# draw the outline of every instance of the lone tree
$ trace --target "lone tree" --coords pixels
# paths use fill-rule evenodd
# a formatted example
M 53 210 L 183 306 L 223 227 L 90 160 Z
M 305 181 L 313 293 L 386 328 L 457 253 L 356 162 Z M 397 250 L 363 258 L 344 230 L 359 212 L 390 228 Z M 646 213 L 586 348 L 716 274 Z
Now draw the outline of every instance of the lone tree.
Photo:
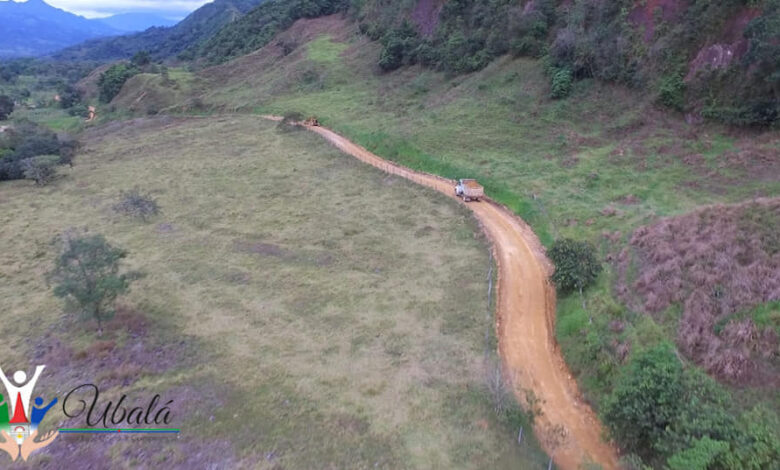
M 596 280 L 602 269 L 601 263 L 597 259 L 595 255 L 595 249 L 590 243 L 567 239 L 557 240 L 550 252 L 550 256 L 555 265 L 555 272 L 551 278 L 561 292 L 568 293 L 578 290 L 582 295 L 582 291 Z
M 14 102 L 9 96 L 5 95 L 0 95 L 0 120 L 6 120 L 14 110 Z
M 25 178 L 35 181 L 36 185 L 40 186 L 44 186 L 51 182 L 56 177 L 56 167 L 59 165 L 60 157 L 56 155 L 43 155 L 25 159 L 21 161 L 21 165 Z
M 50 280 L 55 283 L 54 294 L 58 297 L 75 301 L 85 315 L 97 321 L 98 327 L 98 335 L 102 335 L 103 322 L 114 314 L 113 303 L 118 296 L 128 291 L 130 282 L 138 277 L 136 273 L 128 273 L 120 274 L 120 260 L 126 256 L 126 252 L 109 244 L 102 235 L 87 235 L 79 236 L 67 232 L 63 237 L 63 249 L 56 261 L 55 268 L 50 274 Z

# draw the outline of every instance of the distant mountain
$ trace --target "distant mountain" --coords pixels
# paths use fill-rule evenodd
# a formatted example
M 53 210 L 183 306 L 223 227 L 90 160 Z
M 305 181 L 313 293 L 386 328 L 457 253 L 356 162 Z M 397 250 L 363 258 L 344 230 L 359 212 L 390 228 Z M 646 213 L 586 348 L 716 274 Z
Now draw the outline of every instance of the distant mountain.
M 128 58 L 138 51 L 145 50 L 150 52 L 153 58 L 161 59 L 183 55 L 188 55 L 204 42 L 213 36 L 226 25 L 240 18 L 265 0 L 216 0 L 196 10 L 176 25 L 168 28 L 155 27 L 139 33 L 119 37 L 91 40 L 65 49 L 54 54 L 55 58 L 63 60 L 95 60 L 104 61 Z
M 151 27 L 168 27 L 176 25 L 177 21 L 166 18 L 150 13 L 125 13 L 111 16 L 106 18 L 102 18 L 95 20 L 105 24 L 114 29 L 126 32 L 135 32 L 144 31 Z
M 12 1 L 0 0 L 0 57 L 37 56 L 74 44 L 93 38 L 121 34 L 121 32 L 104 23 L 93 21 L 82 17 L 53 7 L 41 0 L 29 0 L 23 3 L 19 3 Z

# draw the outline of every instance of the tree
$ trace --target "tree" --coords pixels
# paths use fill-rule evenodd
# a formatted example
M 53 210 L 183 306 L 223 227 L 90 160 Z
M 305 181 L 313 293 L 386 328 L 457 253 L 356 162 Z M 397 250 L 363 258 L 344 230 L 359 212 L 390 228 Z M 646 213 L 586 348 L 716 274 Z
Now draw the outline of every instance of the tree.
M 56 168 L 60 161 L 60 157 L 56 155 L 42 155 L 25 159 L 21 161 L 21 166 L 25 178 L 32 180 L 39 186 L 44 186 L 53 180 L 56 174 Z
M 550 256 L 555 266 L 555 272 L 551 278 L 561 292 L 566 293 L 574 291 L 581 292 L 596 280 L 602 269 L 601 263 L 596 259 L 594 247 L 590 243 L 566 239 L 557 240 L 550 252 Z
M 14 102 L 9 96 L 5 95 L 0 95 L 0 120 L 6 120 L 14 110 Z
M 69 232 L 63 236 L 63 249 L 56 261 L 54 270 L 50 274 L 50 280 L 56 283 L 53 293 L 58 297 L 75 301 L 85 315 L 97 321 L 99 335 L 101 335 L 103 322 L 113 314 L 113 303 L 118 296 L 128 291 L 130 282 L 138 277 L 137 273 L 128 273 L 120 274 L 120 260 L 127 256 L 124 250 L 111 246 L 102 235 L 80 235 Z
M 109 103 L 119 93 L 127 80 L 138 73 L 138 70 L 132 66 L 124 64 L 115 64 L 100 75 L 98 82 L 100 93 L 99 97 L 102 102 Z
M 73 86 L 69 84 L 66 84 L 61 86 L 59 90 L 60 102 L 60 106 L 64 109 L 69 109 L 80 103 L 81 99 L 81 95 L 79 91 Z
M 143 50 L 135 53 L 132 58 L 131 63 L 133 66 L 140 67 L 147 65 L 151 62 L 151 57 L 148 51 Z
M 673 423 L 681 406 L 686 406 L 682 403 L 683 393 L 682 366 L 669 344 L 665 343 L 638 354 L 619 378 L 611 394 L 607 397 L 604 407 L 604 421 L 612 433 L 628 450 L 644 457 L 653 455 L 652 449 L 664 436 L 668 427 Z

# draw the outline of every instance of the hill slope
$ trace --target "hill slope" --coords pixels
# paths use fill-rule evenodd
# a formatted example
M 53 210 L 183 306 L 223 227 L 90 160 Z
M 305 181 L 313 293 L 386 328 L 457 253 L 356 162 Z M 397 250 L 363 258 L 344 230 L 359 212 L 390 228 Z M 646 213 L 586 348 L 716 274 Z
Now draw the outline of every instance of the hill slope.
M 382 43 L 383 49 L 376 62 L 385 71 L 417 63 L 453 74 L 468 73 L 482 69 L 498 57 L 508 53 L 518 56 L 545 58 L 547 75 L 556 80 L 555 94 L 562 96 L 569 92 L 571 81 L 589 78 L 621 83 L 651 94 L 668 107 L 690 113 L 690 119 L 712 118 L 737 124 L 773 125 L 780 116 L 780 0 L 712 2 L 708 0 L 603 1 L 503 0 L 493 2 L 420 0 L 405 2 L 389 2 L 375 0 L 271 0 L 224 29 L 204 44 L 199 53 L 211 62 L 224 61 L 253 51 L 269 42 L 275 33 L 295 20 L 341 11 L 346 12 L 360 24 L 360 32 Z
M 475 177 L 485 184 L 488 193 L 523 216 L 547 245 L 564 236 L 593 243 L 606 267 L 596 286 L 583 294 L 559 298 L 556 331 L 559 343 L 588 400 L 602 415 L 619 384 L 649 355 L 677 362 L 674 381 L 702 384 L 703 396 L 685 405 L 689 411 L 705 405 L 720 421 L 703 424 L 708 432 L 727 443 L 729 459 L 777 460 L 778 434 L 769 432 L 767 452 L 740 442 L 759 442 L 762 438 L 750 433 L 771 427 L 780 407 L 771 392 L 780 361 L 777 351 L 777 292 L 761 288 L 758 295 L 745 296 L 744 282 L 756 282 L 768 266 L 777 266 L 778 253 L 771 240 L 761 247 L 735 230 L 734 243 L 747 243 L 752 251 L 722 249 L 699 222 L 666 222 L 714 203 L 737 204 L 755 197 L 780 197 L 780 135 L 774 131 L 750 131 L 693 121 L 659 106 L 654 97 L 623 85 L 615 85 L 589 77 L 574 82 L 568 99 L 552 99 L 544 61 L 505 55 L 473 73 L 454 75 L 414 65 L 383 73 L 377 64 L 385 45 L 358 34 L 360 25 L 340 15 L 300 20 L 260 50 L 202 72 L 208 83 L 198 101 L 217 110 L 283 114 L 292 111 L 316 115 L 322 122 L 379 155 L 418 169 L 450 178 Z M 660 253 L 632 245 L 647 230 L 682 225 L 689 228 L 685 244 L 714 243 L 696 251 L 703 259 L 717 252 L 717 266 L 759 261 L 754 275 L 722 283 L 706 292 L 724 307 L 699 321 L 689 321 L 690 311 L 708 303 L 687 304 L 690 279 L 702 274 L 681 265 L 683 284 L 670 284 L 666 251 L 692 249 L 674 246 Z M 693 452 L 689 414 L 680 414 L 666 434 L 674 444 L 655 451 L 617 439 L 627 452 L 641 452 L 646 462 L 660 468 Z M 729 350 L 756 375 L 749 383 L 724 376 L 700 351 L 711 345 L 710 351 Z M 742 217 L 719 209 L 707 223 L 721 228 Z M 661 311 L 639 307 L 653 302 L 660 291 L 670 300 Z M 770 212 L 751 223 L 773 227 L 776 212 Z M 717 280 L 732 273 L 754 272 L 749 268 L 720 271 Z M 712 328 L 697 334 L 691 348 L 689 328 Z M 702 374 L 700 366 L 722 381 L 719 385 Z M 770 258 L 743 255 L 766 249 Z M 640 299 L 623 297 L 626 285 Z M 678 394 L 690 402 L 694 389 Z M 767 419 L 751 429 L 755 416 Z M 740 429 L 738 439 L 729 429 Z
M 19 3 L 12 1 L 0 1 L 0 57 L 29 56 L 41 55 L 91 38 L 120 34 L 120 31 L 106 24 L 90 20 L 53 7 L 41 0 L 29 0 L 23 3 Z
M 155 27 L 136 34 L 112 38 L 93 40 L 57 52 L 54 57 L 61 60 L 99 60 L 104 61 L 129 58 L 135 53 L 142 50 L 149 51 L 154 59 L 158 59 L 174 57 L 189 49 L 194 48 L 217 32 L 228 23 L 235 21 L 264 0 L 216 0 L 199 8 L 173 27 Z

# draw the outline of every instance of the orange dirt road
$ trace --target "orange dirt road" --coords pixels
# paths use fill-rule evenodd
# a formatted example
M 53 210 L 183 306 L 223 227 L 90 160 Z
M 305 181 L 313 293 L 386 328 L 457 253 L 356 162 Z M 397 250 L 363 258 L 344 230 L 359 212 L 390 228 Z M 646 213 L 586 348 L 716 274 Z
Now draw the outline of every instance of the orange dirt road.
M 555 463 L 562 469 L 578 469 L 582 464 L 590 462 L 599 464 L 605 469 L 615 469 L 619 467 L 617 454 L 611 445 L 602 440 L 602 426 L 589 406 L 581 400 L 577 385 L 561 357 L 554 336 L 555 312 L 555 291 L 548 281 L 552 267 L 539 240 L 527 224 L 503 206 L 488 199 L 468 204 L 491 241 L 498 266 L 498 281 L 497 324 L 499 347 L 505 370 L 520 401 L 525 402 L 525 390 L 533 390 L 543 414 L 536 421 L 535 431 L 546 451 L 554 456 Z M 380 169 L 435 189 L 453 198 L 455 182 L 437 176 L 414 171 L 383 159 L 330 130 L 319 126 L 306 127 L 319 134 L 344 152 Z M 549 436 L 563 434 L 562 442 L 556 449 L 551 448 Z M 265 116 L 275 120 L 282 119 L 274 116 Z

